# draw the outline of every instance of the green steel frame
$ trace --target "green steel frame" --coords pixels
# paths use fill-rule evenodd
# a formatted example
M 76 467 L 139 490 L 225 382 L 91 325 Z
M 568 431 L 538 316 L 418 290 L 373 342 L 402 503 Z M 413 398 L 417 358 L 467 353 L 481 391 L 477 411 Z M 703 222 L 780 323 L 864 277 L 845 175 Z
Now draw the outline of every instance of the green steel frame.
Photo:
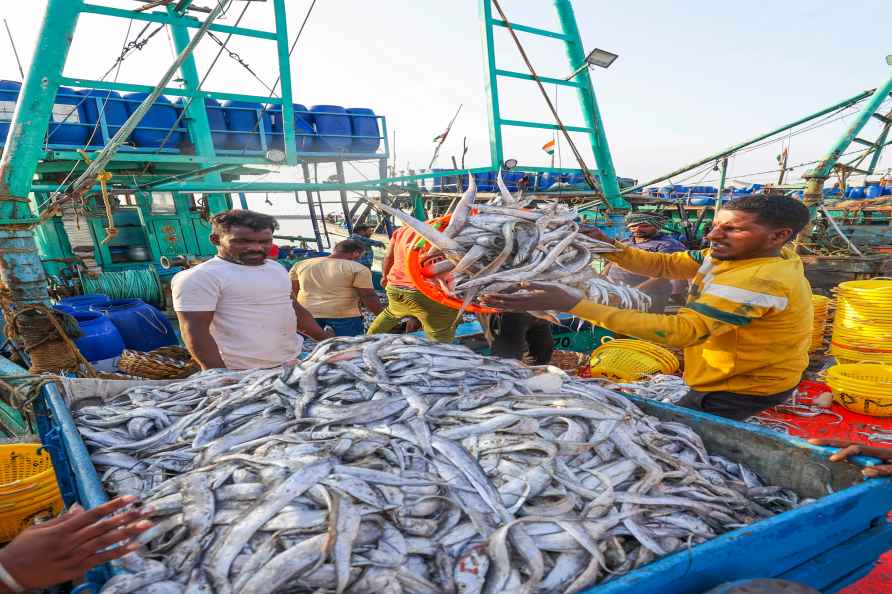
M 493 18 L 492 0 L 480 0 L 480 9 L 485 76 L 484 80 L 488 97 L 491 162 L 492 170 L 500 167 L 505 157 L 502 132 L 504 126 L 554 130 L 561 129 L 555 124 L 502 118 L 500 106 L 499 78 L 509 78 L 534 81 L 533 75 L 497 68 L 494 27 L 508 28 L 509 23 Z M 612 208 L 625 208 L 629 205 L 621 196 L 613 162 L 591 79 L 587 69 L 583 68 L 570 80 L 539 76 L 540 82 L 575 88 L 586 126 L 564 126 L 570 132 L 580 132 L 588 135 L 597 166 L 597 174 L 605 197 Z M 556 40 L 564 42 L 570 70 L 576 70 L 584 63 L 586 58 L 570 0 L 553 0 L 562 30 L 558 32 L 520 24 L 510 23 L 510 27 L 515 31 Z M 543 171 L 543 168 L 523 168 Z
M 804 196 L 805 203 L 811 206 L 819 205 L 823 200 L 823 186 L 846 149 L 853 143 L 868 146 L 867 150 L 873 153 L 873 158 L 867 170 L 854 169 L 850 166 L 856 173 L 871 174 L 874 169 L 886 144 L 886 140 L 892 120 L 886 115 L 876 113 L 881 105 L 892 93 L 892 70 L 887 80 L 872 93 L 844 132 L 814 168 L 805 173 L 804 177 L 806 181 Z M 884 128 L 876 141 L 869 141 L 859 138 L 859 134 L 872 118 L 878 119 L 884 123 Z M 892 67 L 892 62 L 887 61 Z

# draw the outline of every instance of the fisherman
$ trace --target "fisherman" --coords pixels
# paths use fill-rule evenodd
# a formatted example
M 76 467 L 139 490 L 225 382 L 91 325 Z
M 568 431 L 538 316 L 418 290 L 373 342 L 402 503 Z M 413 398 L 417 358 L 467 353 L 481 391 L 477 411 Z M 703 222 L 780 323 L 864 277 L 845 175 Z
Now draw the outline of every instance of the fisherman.
M 629 239 L 621 240 L 623 244 L 632 245 L 638 249 L 658 253 L 670 253 L 682 251 L 686 249 L 682 243 L 662 231 L 667 219 L 658 214 L 650 212 L 631 212 L 625 218 L 625 225 L 630 234 Z M 646 294 L 651 298 L 650 313 L 663 313 L 672 295 L 683 290 L 686 283 L 662 278 L 653 278 L 631 272 L 612 262 L 606 269 L 606 278 L 612 282 L 637 288 Z
M 353 232 L 348 239 L 358 242 L 364 246 L 362 256 L 356 261 L 360 264 L 370 269 L 372 267 L 374 256 L 372 248 L 375 247 L 384 248 L 385 244 L 379 241 L 371 239 L 374 229 L 371 225 L 363 224 L 359 224 L 353 227 Z
M 551 322 L 525 313 L 516 313 L 506 312 L 493 317 L 493 337 L 492 352 L 494 356 L 519 360 L 523 359 L 525 351 L 531 356 L 535 365 L 547 365 L 551 360 L 554 348 L 554 343 Z
M 364 334 L 363 318 L 360 308 L 360 303 L 376 315 L 384 310 L 374 290 L 370 268 L 358 263 L 367 247 L 361 243 L 350 239 L 339 242 L 330 256 L 312 258 L 295 263 L 290 272 L 293 290 L 299 304 L 312 314 L 319 326 L 332 328 L 336 336 L 355 336 Z
M 528 283 L 529 292 L 487 296 L 485 304 L 508 311 L 558 310 L 570 313 L 612 331 L 658 343 L 685 348 L 685 382 L 690 389 L 680 405 L 740 421 L 787 400 L 800 381 L 807 364 L 812 325 L 811 291 L 801 261 L 788 244 L 809 221 L 808 209 L 792 197 L 755 195 L 727 203 L 716 215 L 707 239 L 712 243 L 709 249 L 667 254 L 649 252 L 615 242 L 620 251 L 605 256 L 629 271 L 648 276 L 692 280 L 688 303 L 674 316 L 627 311 L 581 299 L 559 286 Z M 585 232 L 596 240 L 611 241 L 600 230 L 592 228 Z
M 329 337 L 305 309 L 292 298 L 292 289 L 287 270 L 274 260 L 266 260 L 278 222 L 272 216 L 247 210 L 229 210 L 211 218 L 212 230 L 209 241 L 217 247 L 217 256 L 195 267 L 179 272 L 172 281 L 173 300 L 185 345 L 203 370 L 215 368 L 244 369 L 274 367 L 297 357 L 301 350 L 302 340 L 297 331 L 303 332 L 318 341 Z
M 141 545 L 133 539 L 152 527 L 147 510 L 137 507 L 137 497 L 128 495 L 116 498 L 86 511 L 76 503 L 64 514 L 54 519 L 26 528 L 0 550 L 0 592 L 42 591 L 46 588 L 81 579 L 88 570 L 137 550 Z
M 374 319 L 368 330 L 368 334 L 386 333 L 398 326 L 404 318 L 414 317 L 418 320 L 427 337 L 432 341 L 448 343 L 453 341 L 455 329 L 453 323 L 456 318 L 456 311 L 431 299 L 416 289 L 407 271 L 407 255 L 412 246 L 418 241 L 419 237 L 409 226 L 399 227 L 393 234 L 382 267 L 382 283 L 385 287 L 389 305 Z

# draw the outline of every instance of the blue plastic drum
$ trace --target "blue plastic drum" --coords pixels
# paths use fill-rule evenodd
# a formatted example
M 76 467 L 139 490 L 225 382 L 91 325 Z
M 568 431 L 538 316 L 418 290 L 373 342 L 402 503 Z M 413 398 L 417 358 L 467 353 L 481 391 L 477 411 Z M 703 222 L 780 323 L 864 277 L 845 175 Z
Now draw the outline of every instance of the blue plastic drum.
M 148 111 L 131 136 L 132 141 L 137 147 L 146 148 L 157 148 L 176 149 L 183 139 L 182 128 L 182 120 L 178 125 L 179 112 L 167 97 L 160 96 Z M 123 97 L 128 100 L 126 104 L 128 115 L 132 115 L 139 107 L 142 102 L 150 94 L 142 92 L 126 93 Z M 177 129 L 171 132 L 171 128 L 177 123 Z
M 47 143 L 51 145 L 71 145 L 79 147 L 86 145 L 89 134 L 95 124 L 95 121 L 89 122 L 84 107 L 85 102 L 83 96 L 73 89 L 66 87 L 59 87 L 52 109 L 47 135 Z
M 87 89 L 78 91 L 79 96 L 84 97 L 83 107 L 87 121 L 93 124 L 94 128 L 90 130 L 88 136 L 89 146 L 102 146 L 116 134 L 129 116 L 125 103 L 118 92 L 96 89 Z M 103 138 L 102 127 L 102 120 L 104 120 L 107 138 Z
M 306 107 L 300 104 L 293 104 L 295 120 L 295 143 L 298 151 L 310 151 L 316 135 L 312 123 L 311 117 Z M 280 150 L 284 150 L 284 123 L 281 105 L 270 105 L 266 111 L 269 116 L 272 136 L 270 142 L 270 147 Z
M 347 152 L 350 148 L 353 141 L 350 116 L 343 107 L 332 105 L 317 105 L 310 108 L 318 137 L 314 145 L 314 151 L 334 153 L 341 152 Z
M 21 83 L 14 81 L 4 80 L 0 80 L 0 145 L 5 143 L 13 116 L 21 87 Z
M 378 121 L 373 110 L 366 108 L 349 108 L 345 111 L 350 115 L 351 133 L 353 137 L 351 148 L 351 152 L 358 153 L 373 153 L 377 151 L 380 145 L 380 130 L 378 125 Z
M 883 188 L 877 184 L 874 184 L 867 186 L 865 193 L 866 198 L 870 199 L 877 198 L 881 196 L 883 192 Z
M 105 313 L 118 330 L 124 342 L 126 348 L 139 351 L 150 351 L 164 346 L 177 345 L 178 340 L 172 325 L 165 315 L 161 311 L 139 299 L 114 300 L 103 306 L 93 306 L 91 310 L 98 313 Z
M 76 319 L 83 336 L 75 340 L 76 345 L 86 359 L 91 362 L 100 361 L 120 356 L 126 346 L 117 328 L 108 317 L 100 313 L 89 311 L 74 311 L 71 315 Z
M 697 206 L 701 206 L 714 205 L 715 201 L 714 197 L 708 196 L 691 196 L 689 203 L 692 205 Z
M 224 110 L 218 100 L 206 96 L 205 101 L 205 107 L 209 125 L 211 131 L 212 141 L 215 148 L 224 148 L 229 138 L 229 132 Z M 185 98 L 179 98 L 176 103 L 177 110 L 184 110 L 189 100 Z
M 475 179 L 478 191 L 485 192 L 491 192 L 496 190 L 495 177 L 494 172 L 488 171 L 490 172 L 479 173 L 475 174 Z
M 64 298 L 60 300 L 60 304 L 73 309 L 74 310 L 81 310 L 90 311 L 92 306 L 104 306 L 110 304 L 110 298 L 103 294 L 92 294 L 88 295 L 81 295 Z
M 253 151 L 260 151 L 270 147 L 271 133 L 272 133 L 270 115 L 269 110 L 264 110 L 262 104 L 251 102 L 230 100 L 223 104 L 229 126 L 230 133 L 226 148 L 234 150 Z

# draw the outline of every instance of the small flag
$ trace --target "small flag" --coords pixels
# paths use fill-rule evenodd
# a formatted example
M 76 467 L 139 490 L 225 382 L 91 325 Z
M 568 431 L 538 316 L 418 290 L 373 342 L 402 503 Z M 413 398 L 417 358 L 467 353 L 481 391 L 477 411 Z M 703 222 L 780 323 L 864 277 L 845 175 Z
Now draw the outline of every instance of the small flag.
M 442 133 L 434 138 L 433 141 L 435 143 L 446 141 L 445 140 L 449 132 L 449 129 L 448 129 Z
M 556 144 L 554 140 L 552 140 L 543 145 L 542 149 L 549 155 L 553 155 L 555 151 L 555 146 Z

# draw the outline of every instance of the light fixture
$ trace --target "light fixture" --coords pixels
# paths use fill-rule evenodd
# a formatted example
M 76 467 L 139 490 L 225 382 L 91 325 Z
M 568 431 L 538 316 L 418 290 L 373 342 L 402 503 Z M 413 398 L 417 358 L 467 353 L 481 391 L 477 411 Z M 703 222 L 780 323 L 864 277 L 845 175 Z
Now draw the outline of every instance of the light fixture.
M 590 66 L 594 65 L 605 69 L 610 67 L 614 61 L 618 58 L 617 54 L 600 49 L 595 48 L 586 56 L 585 61 L 565 80 L 570 80 L 576 77 L 581 72 Z
M 590 52 L 586 58 L 586 63 L 604 68 L 609 68 L 618 57 L 618 55 L 601 49 L 595 48 Z
M 283 163 L 286 159 L 286 155 L 283 150 L 275 149 L 269 149 L 266 153 L 266 159 L 274 163 Z

